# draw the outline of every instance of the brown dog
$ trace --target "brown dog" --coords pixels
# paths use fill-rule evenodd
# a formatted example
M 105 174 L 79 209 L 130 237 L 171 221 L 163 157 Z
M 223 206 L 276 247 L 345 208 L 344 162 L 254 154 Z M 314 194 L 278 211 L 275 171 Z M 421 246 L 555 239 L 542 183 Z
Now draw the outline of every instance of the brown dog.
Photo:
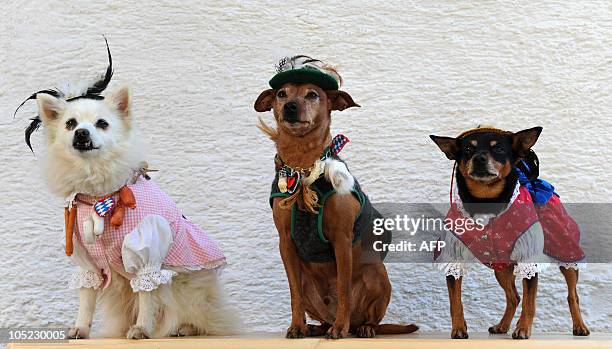
M 580 232 L 577 225 L 564 209 L 556 194 L 542 181 L 537 178 L 539 162 L 531 148 L 536 142 L 543 128 L 537 127 L 515 133 L 488 127 L 466 131 L 456 138 L 431 136 L 433 140 L 446 155 L 448 159 L 455 161 L 458 169 L 454 178 L 457 184 L 456 202 L 452 203 L 447 218 L 464 217 L 492 217 L 482 230 L 475 230 L 447 235 L 445 250 L 437 261 L 458 266 L 470 260 L 481 262 L 494 270 L 496 279 L 504 290 L 507 304 L 504 315 L 499 323 L 489 328 L 491 334 L 506 333 L 509 329 L 520 300 L 515 284 L 515 275 L 523 278 L 523 298 L 522 311 L 512 337 L 516 339 L 529 339 L 536 308 L 536 296 L 538 284 L 537 263 L 556 262 L 565 278 L 568 288 L 568 301 L 573 324 L 573 334 L 577 336 L 588 336 L 589 331 L 581 317 L 576 287 L 578 279 L 578 262 L 584 259 L 584 254 L 579 246 Z M 447 276 L 452 324 L 451 337 L 461 339 L 468 338 L 461 297 L 462 272 L 456 267 L 455 272 Z M 549 196 L 542 200 L 533 195 L 535 188 L 549 188 Z M 461 202 L 463 213 L 459 214 L 458 202 Z M 542 195 L 545 189 L 538 189 Z
M 410 333 L 419 329 L 413 325 L 381 325 L 391 294 L 391 287 L 385 267 L 381 260 L 368 263 L 362 262 L 362 243 L 356 243 L 354 229 L 359 219 L 361 206 L 365 204 L 359 195 L 350 195 L 358 186 L 342 162 L 332 159 L 325 161 L 324 170 L 312 175 L 314 164 L 318 162 L 332 140 L 330 128 L 332 110 L 340 111 L 357 105 L 348 93 L 334 89 L 324 89 L 319 85 L 326 85 L 314 79 L 315 83 L 307 83 L 297 74 L 298 83 L 287 82 L 261 93 L 255 103 L 255 111 L 264 112 L 273 109 L 277 126 L 276 130 L 262 123 L 259 127 L 275 142 L 277 150 L 277 171 L 280 163 L 298 171 L 306 169 L 297 193 L 297 199 L 286 204 L 287 195 L 272 195 L 273 218 L 280 237 L 279 247 L 289 284 L 291 296 L 292 320 L 286 334 L 287 338 L 324 335 L 328 338 L 337 339 L 345 337 L 351 332 L 360 337 L 372 337 L 377 333 Z M 321 240 L 328 242 L 332 260 L 309 259 L 307 250 L 296 244 L 296 238 L 292 233 L 292 216 L 309 210 L 313 203 L 308 203 L 308 192 L 310 185 L 330 188 L 332 194 L 322 203 L 320 194 L 313 205 L 322 211 L 322 223 Z M 307 326 L 305 314 L 321 324 Z M 278 174 L 272 189 L 275 191 L 279 178 Z M 289 177 L 289 188 L 293 184 Z

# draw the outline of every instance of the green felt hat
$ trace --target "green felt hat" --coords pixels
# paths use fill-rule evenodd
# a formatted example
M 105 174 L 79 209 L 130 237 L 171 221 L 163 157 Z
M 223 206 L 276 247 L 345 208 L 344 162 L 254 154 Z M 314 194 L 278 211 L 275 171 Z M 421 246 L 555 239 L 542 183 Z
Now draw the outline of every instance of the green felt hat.
M 276 67 L 277 73 L 268 83 L 273 89 L 278 89 L 286 83 L 311 83 L 316 85 L 325 90 L 336 90 L 340 87 L 341 78 L 335 70 L 319 60 L 307 56 L 299 55 L 300 56 L 286 57 L 281 59 Z

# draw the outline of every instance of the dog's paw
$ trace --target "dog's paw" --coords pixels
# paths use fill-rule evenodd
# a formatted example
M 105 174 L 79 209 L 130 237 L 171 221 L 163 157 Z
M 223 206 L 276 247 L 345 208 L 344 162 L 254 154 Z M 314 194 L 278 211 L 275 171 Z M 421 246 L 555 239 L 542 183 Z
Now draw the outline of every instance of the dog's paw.
M 177 336 L 181 337 L 186 336 L 195 336 L 199 335 L 199 330 L 194 326 L 190 324 L 183 324 L 178 328 L 177 332 Z
M 530 330 L 521 326 L 520 326 L 516 328 L 512 335 L 512 338 L 515 339 L 529 339 L 530 335 Z
M 573 335 L 576 336 L 588 336 L 590 335 L 590 331 L 589 330 L 585 324 L 581 324 L 577 325 L 574 325 L 573 328 Z
M 376 333 L 376 329 L 375 326 L 371 325 L 362 325 L 357 328 L 356 332 L 356 336 L 360 338 L 371 338 L 375 337 Z
M 126 334 L 127 339 L 145 339 L 149 338 L 149 336 L 143 328 L 139 326 L 135 325 L 134 325 L 128 330 L 127 335 Z
M 499 324 L 489 327 L 488 332 L 491 334 L 505 334 L 509 331 L 509 327 L 505 327 L 500 324 Z
M 87 339 L 89 338 L 89 334 L 90 328 L 88 327 L 71 327 L 68 332 L 68 338 L 71 339 Z
M 338 194 L 342 195 L 349 194 L 353 188 L 355 183 L 354 177 L 350 173 L 347 168 L 345 164 L 337 160 L 330 159 L 325 161 L 325 176 L 328 181 L 332 183 L 332 185 Z
M 286 336 L 287 339 L 292 339 L 305 338 L 308 334 L 307 327 L 304 325 L 292 325 L 287 329 Z
M 334 325 L 327 331 L 326 336 L 325 334 L 326 339 L 334 339 L 332 340 L 340 339 L 344 338 L 348 336 L 348 328 L 343 328 L 339 326 Z
M 467 334 L 467 329 L 463 328 L 453 328 L 451 332 L 451 338 L 454 339 L 468 339 L 469 337 L 468 332 Z

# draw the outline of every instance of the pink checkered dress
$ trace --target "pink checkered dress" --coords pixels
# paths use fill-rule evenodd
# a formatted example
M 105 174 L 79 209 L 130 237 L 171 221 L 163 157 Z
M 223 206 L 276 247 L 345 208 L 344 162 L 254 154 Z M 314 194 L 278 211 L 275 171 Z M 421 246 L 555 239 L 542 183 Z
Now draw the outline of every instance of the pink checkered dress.
M 122 246 L 124 238 L 129 233 L 146 217 L 152 215 L 161 216 L 167 220 L 172 230 L 173 242 L 171 247 L 163 262 L 163 265 L 181 267 L 193 270 L 203 269 L 213 269 L 225 264 L 225 257 L 216 242 L 201 229 L 183 216 L 181 212 L 175 204 L 153 181 L 139 177 L 135 183 L 127 185 L 132 191 L 136 200 L 136 209 L 126 208 L 123 224 L 117 228 L 111 226 L 109 214 L 105 216 L 104 231 L 102 235 L 97 237 L 94 244 L 86 244 L 83 234 L 83 221 L 92 214 L 95 197 L 78 194 L 74 203 L 77 205 L 77 228 L 75 234 L 76 239 L 86 250 L 90 259 L 100 270 L 105 280 L 105 287 L 110 281 L 110 267 L 130 279 L 135 276 L 125 272 L 122 260 Z M 86 205 L 82 202 L 92 203 Z

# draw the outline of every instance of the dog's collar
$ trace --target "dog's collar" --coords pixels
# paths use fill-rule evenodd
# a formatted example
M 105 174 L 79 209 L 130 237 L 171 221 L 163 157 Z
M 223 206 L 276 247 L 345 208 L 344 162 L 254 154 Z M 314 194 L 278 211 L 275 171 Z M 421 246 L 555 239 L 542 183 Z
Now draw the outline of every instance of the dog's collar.
M 91 206 L 95 205 L 97 203 L 113 197 L 116 196 L 125 185 L 120 188 L 120 189 L 115 191 L 110 194 L 105 195 L 101 196 L 96 196 L 84 194 L 79 193 L 74 197 L 73 202 Z
M 314 164 L 307 168 L 296 167 L 292 167 L 286 164 L 282 159 L 279 154 L 276 154 L 275 159 L 275 168 L 279 178 L 279 190 L 283 193 L 293 194 L 302 180 L 308 178 L 313 177 L 311 183 L 323 174 L 325 160 L 338 155 L 344 147 L 350 140 L 342 134 L 337 134 L 332 140 L 329 146 L 326 147 L 318 160 L 316 160 Z

